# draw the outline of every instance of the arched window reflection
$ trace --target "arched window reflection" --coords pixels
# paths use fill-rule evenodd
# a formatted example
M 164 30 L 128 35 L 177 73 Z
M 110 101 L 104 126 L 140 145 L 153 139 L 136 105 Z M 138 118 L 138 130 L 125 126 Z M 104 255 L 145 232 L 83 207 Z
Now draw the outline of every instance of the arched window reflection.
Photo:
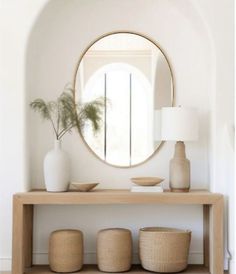
M 149 157 L 152 153 L 154 149 L 153 130 L 153 100 L 154 96 L 150 96 L 153 92 L 150 82 L 142 72 L 133 66 L 123 63 L 111 63 L 98 69 L 92 74 L 84 85 L 84 90 L 81 96 L 82 102 L 90 101 L 101 96 L 108 99 L 104 111 L 104 122 L 101 130 L 95 137 L 89 128 L 84 131 L 84 137 L 89 146 L 100 158 L 114 165 L 120 165 L 127 166 L 134 165 Z

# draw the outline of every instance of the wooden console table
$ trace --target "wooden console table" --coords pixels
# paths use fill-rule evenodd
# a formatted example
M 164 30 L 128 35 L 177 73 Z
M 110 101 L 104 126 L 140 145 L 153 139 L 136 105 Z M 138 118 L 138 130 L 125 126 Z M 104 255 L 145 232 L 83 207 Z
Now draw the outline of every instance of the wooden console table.
M 12 266 L 12 274 L 21 274 L 25 273 L 32 274 L 48 274 L 52 273 L 47 266 L 32 266 L 32 249 L 33 227 L 33 209 L 34 205 L 86 205 L 105 204 L 109 205 L 114 204 L 162 204 L 203 205 L 204 255 L 204 265 L 191 265 L 183 273 L 188 274 L 192 273 L 197 274 L 203 273 L 210 274 L 223 274 L 223 216 L 224 202 L 223 195 L 201 190 L 193 190 L 188 193 L 172 193 L 167 191 L 163 193 L 134 193 L 127 190 L 96 190 L 96 191 L 84 193 L 78 192 L 52 193 L 44 191 L 34 191 L 23 193 L 18 193 L 13 196 L 13 243 Z M 100 273 L 93 264 L 84 267 L 82 271 L 77 273 L 85 273 L 96 274 Z M 144 274 L 149 272 L 144 270 L 139 266 L 134 266 L 130 272 Z

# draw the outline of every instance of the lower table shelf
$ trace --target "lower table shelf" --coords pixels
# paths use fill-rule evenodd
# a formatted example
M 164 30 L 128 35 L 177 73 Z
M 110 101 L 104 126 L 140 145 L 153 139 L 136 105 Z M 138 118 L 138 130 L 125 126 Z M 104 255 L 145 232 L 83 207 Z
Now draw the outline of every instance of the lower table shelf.
M 128 190 L 100 190 L 84 193 L 75 192 L 53 193 L 42 191 L 35 191 L 15 194 L 13 200 L 13 232 L 12 265 L 12 274 L 48 274 L 52 273 L 47 266 L 37 266 L 26 269 L 32 262 L 32 246 L 33 232 L 34 206 L 45 205 L 49 206 L 58 205 L 116 205 L 156 205 L 160 204 L 181 205 L 201 205 L 203 209 L 203 243 L 204 265 L 209 265 L 209 269 L 202 266 L 190 266 L 182 273 L 189 274 L 198 274 L 202 273 L 209 274 L 223 274 L 224 250 L 223 223 L 224 203 L 224 199 L 223 195 L 200 190 L 192 190 L 187 193 L 174 193 L 166 191 L 162 193 L 135 193 Z M 96 266 L 85 266 L 80 273 L 101 274 L 98 270 Z M 130 273 L 140 273 L 146 274 L 151 273 L 134 266 Z
M 49 274 L 56 273 L 51 271 L 50 270 L 49 266 L 42 265 L 38 266 L 34 266 L 25 270 L 25 274 Z M 189 265 L 187 269 L 188 270 L 186 270 L 180 273 L 189 274 L 202 274 L 202 273 L 206 274 L 210 274 L 209 269 L 201 265 Z M 95 274 L 99 274 L 104 273 L 99 271 L 96 265 L 84 265 L 83 269 L 82 270 L 78 272 L 73 272 L 76 274 L 82 274 L 86 273 Z M 133 265 L 131 270 L 128 272 L 125 273 L 137 274 L 135 273 L 142 274 L 154 273 L 145 270 L 139 265 Z

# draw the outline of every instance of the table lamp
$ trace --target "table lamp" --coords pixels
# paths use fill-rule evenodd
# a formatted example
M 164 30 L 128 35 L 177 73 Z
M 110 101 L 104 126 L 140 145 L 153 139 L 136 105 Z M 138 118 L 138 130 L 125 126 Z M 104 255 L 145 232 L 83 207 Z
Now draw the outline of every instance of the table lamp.
M 198 121 L 197 112 L 195 109 L 182 107 L 166 107 L 162 108 L 161 119 L 161 139 L 168 141 L 176 141 L 175 148 L 174 156 L 170 163 L 170 188 L 172 192 L 188 192 L 190 188 L 190 161 L 186 158 L 184 141 L 192 141 L 197 140 L 198 136 Z

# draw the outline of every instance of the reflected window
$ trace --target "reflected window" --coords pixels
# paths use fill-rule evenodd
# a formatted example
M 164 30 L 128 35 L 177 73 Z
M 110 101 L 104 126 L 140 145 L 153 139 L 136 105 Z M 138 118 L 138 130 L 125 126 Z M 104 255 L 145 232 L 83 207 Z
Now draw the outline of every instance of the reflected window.
M 123 63 L 111 63 L 97 70 L 88 80 L 84 87 L 84 91 L 81 98 L 82 102 L 87 102 L 101 96 L 105 98 L 105 104 L 103 116 L 103 124 L 100 132 L 94 135 L 88 127 L 83 134 L 86 141 L 95 153 L 102 159 L 114 165 L 130 166 L 139 163 L 144 159 L 149 157 L 152 153 L 154 149 L 153 130 L 153 103 L 152 89 L 149 81 L 143 73 L 133 66 Z

